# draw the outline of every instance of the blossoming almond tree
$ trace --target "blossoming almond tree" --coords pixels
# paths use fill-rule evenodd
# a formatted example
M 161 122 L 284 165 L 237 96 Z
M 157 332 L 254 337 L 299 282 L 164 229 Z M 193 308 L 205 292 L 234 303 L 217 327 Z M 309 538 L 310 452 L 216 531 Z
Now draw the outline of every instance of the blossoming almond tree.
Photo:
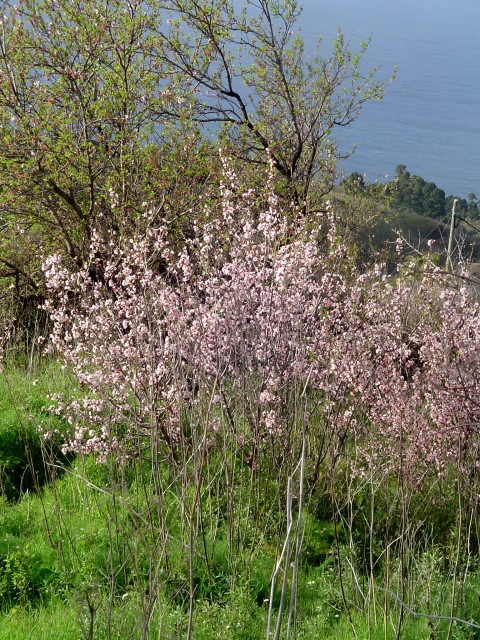
M 348 252 L 335 236 L 335 213 L 311 226 L 305 218 L 292 225 L 290 217 L 282 213 L 272 192 L 261 212 L 255 208 L 254 193 L 239 194 L 227 163 L 221 190 L 223 214 L 197 227 L 194 239 L 177 254 L 171 249 L 166 228 L 150 228 L 148 235 L 109 246 L 104 283 L 90 281 L 88 266 L 72 272 L 65 267 L 59 254 L 45 261 L 45 274 L 52 297 L 48 306 L 54 325 L 52 343 L 70 364 L 87 391 L 83 401 L 61 402 L 58 408 L 68 414 L 73 427 L 65 448 L 78 451 L 127 456 L 149 449 L 157 458 L 178 465 L 196 436 L 213 448 L 218 436 L 227 437 L 252 468 L 263 459 L 286 466 L 294 460 L 300 432 L 308 437 L 310 473 L 314 479 L 323 460 L 330 460 L 331 470 L 342 459 L 359 475 L 376 465 L 417 481 L 429 470 L 439 473 L 448 465 L 477 464 L 479 307 L 471 291 L 457 286 L 427 263 L 428 273 L 390 278 L 379 267 L 362 275 L 348 264 Z M 101 237 L 94 237 L 91 261 L 102 254 Z M 161 274 L 155 267 L 160 256 L 166 268 Z

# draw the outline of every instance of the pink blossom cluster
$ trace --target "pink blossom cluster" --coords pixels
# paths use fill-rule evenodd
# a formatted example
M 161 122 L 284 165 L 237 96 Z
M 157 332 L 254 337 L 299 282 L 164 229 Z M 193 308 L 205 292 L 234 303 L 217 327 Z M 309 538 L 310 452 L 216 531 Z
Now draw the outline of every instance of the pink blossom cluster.
M 361 274 L 351 265 L 345 245 L 338 239 L 333 208 L 314 219 L 294 219 L 281 211 L 271 190 L 259 207 L 256 193 L 238 194 L 233 173 L 226 162 L 221 190 L 222 210 L 218 216 L 199 215 L 193 239 L 177 251 L 169 240 L 168 225 L 104 247 L 99 236 L 93 238 L 89 263 L 75 273 L 63 266 L 61 256 L 52 256 L 43 265 L 51 297 L 47 305 L 53 324 L 51 345 L 65 358 L 86 390 L 82 400 L 57 400 L 57 409 L 69 417 L 72 428 L 64 447 L 69 451 L 126 456 L 146 448 L 156 456 L 177 463 L 188 450 L 193 437 L 203 437 L 212 447 L 220 433 L 228 434 L 251 466 L 264 454 L 279 462 L 287 460 L 301 429 L 307 433 L 312 466 L 330 450 L 330 460 L 347 459 L 355 473 L 363 473 L 374 465 L 419 479 L 429 468 L 441 473 L 449 464 L 478 465 L 480 314 L 473 292 L 427 264 L 423 273 L 388 276 L 380 266 Z M 92 267 L 101 264 L 102 277 L 92 281 Z

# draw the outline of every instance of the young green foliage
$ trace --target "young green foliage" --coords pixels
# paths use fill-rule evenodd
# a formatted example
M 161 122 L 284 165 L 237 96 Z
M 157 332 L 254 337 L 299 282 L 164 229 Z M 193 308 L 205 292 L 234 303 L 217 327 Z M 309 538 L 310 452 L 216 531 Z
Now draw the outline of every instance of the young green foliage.
M 300 9 L 294 0 L 247 2 L 242 11 L 235 11 L 231 0 L 119 1 L 67 0 L 0 0 L 0 221 L 3 229 L 0 244 L 0 277 L 12 278 L 17 291 L 21 284 L 34 291 L 40 283 L 40 257 L 59 249 L 81 268 L 94 228 L 99 230 L 107 244 L 111 235 L 128 235 L 141 224 L 144 201 L 150 203 L 150 223 L 156 224 L 172 208 L 181 219 L 209 184 L 214 152 L 204 145 L 200 164 L 193 176 L 201 129 L 220 125 L 231 155 L 254 165 L 265 165 L 267 148 L 288 200 L 307 212 L 314 183 L 320 184 L 316 194 L 326 192 L 334 182 L 338 152 L 331 130 L 352 123 L 365 100 L 382 97 L 383 85 L 375 80 L 375 70 L 363 72 L 361 59 L 368 43 L 362 44 L 360 52 L 352 53 L 340 32 L 330 56 L 306 58 L 302 39 L 295 31 Z
M 247 0 L 241 12 L 235 13 L 231 0 L 219 0 L 207 3 L 200 0 L 174 0 L 162 3 L 166 11 L 170 11 L 169 32 L 158 32 L 158 55 L 169 74 L 190 98 L 188 107 L 193 120 L 203 124 L 222 123 L 224 134 L 233 142 L 238 155 L 249 163 L 265 164 L 265 150 L 269 151 L 275 168 L 286 185 L 288 197 L 305 212 L 309 209 L 313 186 L 318 182 L 317 195 L 329 191 L 337 174 L 338 146 L 332 135 L 334 128 L 352 123 L 358 117 L 361 106 L 369 99 L 382 97 L 385 85 L 376 79 L 376 69 L 365 70 L 362 58 L 370 41 L 362 43 L 358 52 L 352 52 L 341 31 L 334 42 L 332 53 L 325 58 L 317 51 L 312 58 L 306 57 L 304 43 L 296 27 L 302 10 L 296 0 L 258 1 Z M 183 99 L 170 115 L 179 117 L 187 108 Z

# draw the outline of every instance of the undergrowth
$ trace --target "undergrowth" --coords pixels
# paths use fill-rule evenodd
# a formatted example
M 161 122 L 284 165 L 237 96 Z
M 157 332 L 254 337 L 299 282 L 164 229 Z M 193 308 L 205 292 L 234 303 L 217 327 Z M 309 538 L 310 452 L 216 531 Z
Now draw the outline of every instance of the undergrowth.
M 0 637 L 6 640 L 23 638 L 56 640 L 145 638 L 185 638 L 190 624 L 192 638 L 199 640 L 255 640 L 265 638 L 270 611 L 272 639 L 283 591 L 285 602 L 278 639 L 285 638 L 292 576 L 288 571 L 284 582 L 285 565 L 278 565 L 286 535 L 285 489 L 280 477 L 254 472 L 233 456 L 229 461 L 230 485 L 224 485 L 225 460 L 211 458 L 199 496 L 200 508 L 192 511 L 196 485 L 185 486 L 185 476 L 176 477 L 166 466 L 153 471 L 149 462 L 98 465 L 92 456 L 53 462 L 34 428 L 26 438 L 23 426 L 35 422 L 31 417 L 53 420 L 61 433 L 61 419 L 48 413 L 47 383 L 75 395 L 80 391 L 54 363 L 30 374 L 7 368 L 2 377 L 3 392 L 0 414 L 0 450 L 5 457 L 12 438 L 8 431 L 16 426 L 24 444 L 39 455 L 46 469 L 42 480 L 29 485 L 11 475 L 12 492 L 5 483 L 0 509 Z M 327 477 L 311 494 L 303 507 L 302 536 L 291 634 L 300 640 L 344 638 L 370 639 L 467 639 L 479 637 L 477 628 L 465 623 L 480 620 L 478 548 L 473 510 L 459 518 L 455 478 L 430 481 L 430 491 L 410 493 L 407 513 L 399 501 L 399 487 L 391 483 L 373 492 L 370 482 L 335 486 L 336 496 L 329 495 Z M 25 469 L 32 463 L 39 479 L 36 457 L 31 455 Z M 279 566 L 275 589 L 271 589 L 272 572 Z M 297 496 L 293 496 L 292 507 L 297 516 Z M 438 618 L 455 616 L 466 622 Z M 63 472 L 48 473 L 49 465 Z M 184 517 L 190 508 L 195 518 Z

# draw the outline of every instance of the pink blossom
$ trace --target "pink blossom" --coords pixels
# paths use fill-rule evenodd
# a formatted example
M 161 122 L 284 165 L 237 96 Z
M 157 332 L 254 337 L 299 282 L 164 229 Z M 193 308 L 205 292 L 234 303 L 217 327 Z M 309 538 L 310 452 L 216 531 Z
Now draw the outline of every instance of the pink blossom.
M 451 463 L 462 469 L 480 460 L 478 437 L 480 377 L 480 314 L 475 295 L 425 261 L 424 274 L 389 277 L 381 265 L 359 274 L 339 233 L 333 204 L 312 226 L 306 219 L 293 222 L 280 209 L 272 189 L 268 192 L 263 212 L 256 211 L 256 193 L 237 194 L 235 173 L 223 157 L 224 174 L 220 189 L 222 204 L 220 215 L 206 217 L 201 209 L 195 224 L 195 239 L 181 252 L 171 250 L 167 225 L 105 248 L 98 233 L 93 235 L 90 264 L 104 254 L 104 285 L 89 279 L 89 261 L 78 271 L 67 270 L 58 254 L 45 260 L 44 269 L 50 296 L 46 306 L 54 326 L 49 341 L 71 367 L 87 391 L 81 400 L 54 399 L 55 410 L 70 418 L 72 427 L 65 443 L 65 450 L 96 454 L 102 460 L 112 453 L 124 459 L 145 449 L 174 464 L 180 460 L 182 449 L 192 446 L 188 431 L 206 423 L 208 446 L 214 446 L 221 431 L 241 450 L 247 463 L 254 466 L 259 456 L 287 462 L 301 432 L 308 432 L 312 460 L 328 445 L 333 465 L 343 455 L 355 473 L 362 474 L 373 466 L 418 480 L 428 469 L 442 474 Z M 164 272 L 156 272 L 152 255 L 163 256 Z

